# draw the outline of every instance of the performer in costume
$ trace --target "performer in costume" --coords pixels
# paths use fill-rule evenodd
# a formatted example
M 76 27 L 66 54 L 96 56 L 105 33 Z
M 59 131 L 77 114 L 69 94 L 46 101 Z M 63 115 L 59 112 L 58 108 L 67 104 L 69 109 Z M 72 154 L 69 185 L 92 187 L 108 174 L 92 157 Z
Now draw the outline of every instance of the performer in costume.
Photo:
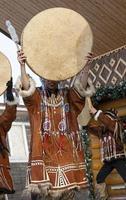
M 35 84 L 33 80 L 26 74 L 25 67 L 25 56 L 21 50 L 18 54 L 18 59 L 20 63 L 21 67 L 21 80 L 17 81 L 16 87 L 22 97 L 27 108 L 28 109 L 32 135 L 30 149 L 29 161 L 27 173 L 27 187 L 31 192 L 32 196 L 36 193 L 41 193 L 41 196 L 61 197 L 61 199 L 74 199 L 74 192 L 69 192 L 74 188 L 86 188 L 88 185 L 86 176 L 85 172 L 85 168 L 83 150 L 81 145 L 81 141 L 77 121 L 77 117 L 83 108 L 85 104 L 85 97 L 84 99 L 85 90 L 81 91 L 81 95 L 75 88 L 68 90 L 64 88 L 58 88 L 58 81 L 52 81 L 44 80 L 44 85 L 40 88 L 35 88 Z
M 9 152 L 6 142 L 7 133 L 11 127 L 13 121 L 15 120 L 16 116 L 16 109 L 18 101 L 18 99 L 13 96 L 12 89 L 12 79 L 7 83 L 6 98 L 6 106 L 4 111 L 0 116 L 0 195 L 2 199 L 2 194 L 7 194 L 14 193 L 14 187 L 10 171 L 10 166 L 8 154 Z
M 126 154 L 124 146 L 124 141 L 125 137 L 123 129 L 123 125 L 120 119 L 119 119 L 117 110 L 113 109 L 104 112 L 100 110 L 97 110 L 92 106 L 89 113 L 93 114 L 94 119 L 99 122 L 98 124 L 92 123 L 89 124 L 89 129 L 91 133 L 96 135 L 99 137 L 101 145 L 101 159 L 104 164 L 103 165 L 98 174 L 96 178 L 97 182 L 97 186 L 96 187 L 100 195 L 101 199 L 105 200 L 109 198 L 108 197 L 106 190 L 105 180 L 106 178 L 111 172 L 114 168 L 116 169 L 124 181 L 125 183 L 126 181 Z
M 65 88 L 61 87 L 60 81 L 65 80 L 74 76 L 81 71 L 87 62 L 86 57 L 90 51 L 92 46 L 92 32 L 88 23 L 81 15 L 72 10 L 64 8 L 53 8 L 42 11 L 32 18 L 23 31 L 21 40 L 23 51 L 18 51 L 18 57 L 21 67 L 21 79 L 16 86 L 19 93 L 23 98 L 26 106 L 28 110 L 32 133 L 30 151 L 29 162 L 27 174 L 27 186 L 31 193 L 32 199 L 35 199 L 34 194 L 39 193 L 41 197 L 53 198 L 70 199 L 74 199 L 74 195 L 73 188 L 86 188 L 88 184 L 85 173 L 84 157 L 78 128 L 77 117 L 85 105 L 84 90 L 80 83 L 76 81 L 76 88 L 80 88 L 80 91 L 74 88 L 68 90 Z M 40 77 L 44 78 L 44 83 L 42 88 L 36 89 L 34 81 L 26 74 L 25 67 L 25 61 Z M 87 83 L 87 75 L 84 80 L 83 81 Z

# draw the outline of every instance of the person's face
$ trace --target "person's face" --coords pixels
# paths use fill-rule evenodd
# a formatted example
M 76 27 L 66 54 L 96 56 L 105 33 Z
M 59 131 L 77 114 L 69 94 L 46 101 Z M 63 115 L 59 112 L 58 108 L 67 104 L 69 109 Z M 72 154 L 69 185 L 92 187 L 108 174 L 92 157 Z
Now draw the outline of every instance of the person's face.
M 53 91 L 57 89 L 58 87 L 58 82 L 56 81 L 45 80 L 45 82 L 46 88 Z

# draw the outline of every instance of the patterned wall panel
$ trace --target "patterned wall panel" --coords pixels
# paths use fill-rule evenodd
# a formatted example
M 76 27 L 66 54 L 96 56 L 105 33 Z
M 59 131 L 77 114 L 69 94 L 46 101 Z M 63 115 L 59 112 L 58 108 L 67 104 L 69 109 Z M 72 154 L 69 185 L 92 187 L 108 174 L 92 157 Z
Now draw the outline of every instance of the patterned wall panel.
M 89 72 L 89 76 L 93 82 L 95 87 L 98 88 L 102 86 L 109 85 L 113 85 L 117 84 L 122 80 L 126 80 L 126 46 L 124 46 L 111 52 L 105 54 L 96 58 L 94 58 L 91 64 Z

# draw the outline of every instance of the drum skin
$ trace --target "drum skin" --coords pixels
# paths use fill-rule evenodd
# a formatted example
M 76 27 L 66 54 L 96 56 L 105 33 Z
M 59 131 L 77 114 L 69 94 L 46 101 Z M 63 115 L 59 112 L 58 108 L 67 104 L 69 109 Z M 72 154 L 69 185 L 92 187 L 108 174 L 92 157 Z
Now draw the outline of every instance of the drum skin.
M 1 52 L 0 53 L 0 95 L 5 91 L 7 87 L 6 84 L 10 79 L 12 73 L 11 69 L 11 65 L 7 57 Z
M 91 50 L 93 41 L 93 37 L 91 29 L 87 21 L 81 15 L 74 11 L 66 8 L 56 7 L 58 8 L 53 8 L 45 10 L 39 13 L 30 20 L 22 32 L 21 41 L 24 53 L 27 58 L 27 63 L 32 70 L 37 74 L 42 77 L 46 79 L 58 81 L 67 79 L 75 75 L 82 70 L 85 65 L 87 61 L 86 57 Z

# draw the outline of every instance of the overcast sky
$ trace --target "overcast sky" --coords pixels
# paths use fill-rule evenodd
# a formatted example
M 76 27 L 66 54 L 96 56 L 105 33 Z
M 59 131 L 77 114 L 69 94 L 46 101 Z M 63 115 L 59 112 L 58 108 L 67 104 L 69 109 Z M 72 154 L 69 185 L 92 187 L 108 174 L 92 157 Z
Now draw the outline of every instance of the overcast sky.
M 9 59 L 11 66 L 12 70 L 12 74 L 14 85 L 16 81 L 18 76 L 20 75 L 20 68 L 19 64 L 17 60 L 17 51 L 15 43 L 9 38 L 2 33 L 0 31 L 0 51 Z M 36 82 L 37 86 L 41 86 L 40 85 L 39 77 L 30 70 L 28 66 L 27 68 L 27 72 L 33 77 Z M 0 96 L 0 100 L 4 97 Z M 0 67 L 2 67 L 1 65 Z
M 17 60 L 17 51 L 15 43 L 9 38 L 2 33 L 0 31 L 0 51 L 6 56 L 7 56 L 10 62 L 12 69 L 12 75 L 14 80 L 14 84 L 17 78 L 19 74 L 20 76 L 20 69 L 19 64 Z M 40 85 L 39 77 L 35 74 L 27 67 L 27 71 L 36 81 L 38 86 L 39 85 Z

